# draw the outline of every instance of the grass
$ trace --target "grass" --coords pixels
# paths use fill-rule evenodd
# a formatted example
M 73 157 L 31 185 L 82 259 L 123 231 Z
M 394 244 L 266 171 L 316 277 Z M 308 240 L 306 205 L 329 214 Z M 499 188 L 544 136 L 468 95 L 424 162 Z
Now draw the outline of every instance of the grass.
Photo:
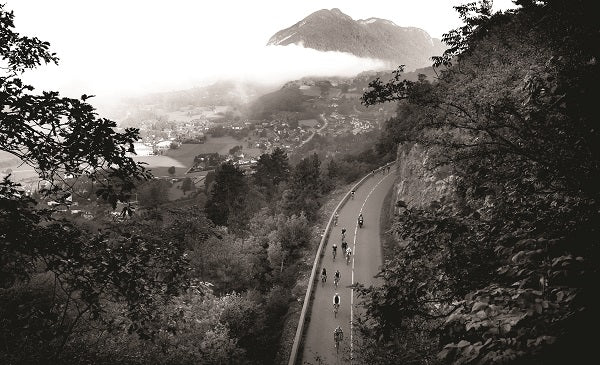
M 175 176 L 181 177 L 193 164 L 194 159 L 196 155 L 206 153 L 218 153 L 225 156 L 233 146 L 243 145 L 243 152 L 251 156 L 259 157 L 260 150 L 253 148 L 247 148 L 244 141 L 240 141 L 230 136 L 225 136 L 216 138 L 208 137 L 204 144 L 183 144 L 177 149 L 167 150 L 164 155 L 148 156 L 137 156 L 133 157 L 135 161 L 143 162 L 147 163 L 146 167 L 156 176 L 162 177 L 169 176 L 168 171 L 169 167 L 174 166 L 176 169 Z

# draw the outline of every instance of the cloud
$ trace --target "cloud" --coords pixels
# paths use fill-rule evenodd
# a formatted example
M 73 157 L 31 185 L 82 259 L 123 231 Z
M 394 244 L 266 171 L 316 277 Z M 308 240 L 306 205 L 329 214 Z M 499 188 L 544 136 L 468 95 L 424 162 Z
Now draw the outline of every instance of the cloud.
M 231 47 L 227 53 L 205 49 L 189 49 L 184 52 L 165 52 L 161 53 L 138 51 L 145 55 L 140 58 L 120 57 L 112 59 L 86 60 L 73 60 L 57 66 L 46 66 L 31 73 L 33 85 L 40 89 L 56 89 L 74 98 L 84 93 L 94 94 L 103 99 L 165 91 L 180 90 L 208 84 L 221 80 L 233 80 L 257 82 L 267 84 L 278 84 L 308 76 L 335 76 L 350 77 L 367 70 L 378 70 L 386 68 L 385 62 L 376 59 L 362 58 L 344 52 L 322 52 L 297 45 L 256 47 L 252 49 L 241 45 Z M 67 67 L 71 72 L 65 73 L 60 70 Z

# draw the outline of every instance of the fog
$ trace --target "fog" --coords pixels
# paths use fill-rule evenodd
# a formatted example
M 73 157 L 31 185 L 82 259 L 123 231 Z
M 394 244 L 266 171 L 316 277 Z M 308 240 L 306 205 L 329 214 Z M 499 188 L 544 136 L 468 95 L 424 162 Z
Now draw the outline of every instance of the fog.
M 225 0 L 216 2 L 175 0 L 168 2 L 156 0 L 106 0 L 98 2 L 71 0 L 5 0 L 7 9 L 14 10 L 16 30 L 25 35 L 36 36 L 51 43 L 51 48 L 60 58 L 60 66 L 43 66 L 36 70 L 27 72 L 24 78 L 38 89 L 57 90 L 70 96 L 94 94 L 103 99 L 201 86 L 224 78 L 275 83 L 310 75 L 349 76 L 361 71 L 381 68 L 383 64 L 376 60 L 361 59 L 347 54 L 319 52 L 299 46 L 270 47 L 264 46 L 273 34 L 296 23 L 311 13 L 320 9 L 337 7 L 354 19 L 377 17 L 388 19 L 401 26 L 416 26 L 436 37 L 461 24 L 452 6 L 467 1 L 459 0 L 395 0 L 307 0 L 291 2 L 276 0 L 239 1 Z M 510 0 L 495 1 L 496 9 L 510 7 Z
M 322 52 L 296 45 L 286 46 L 264 46 L 250 51 L 240 46 L 238 54 L 221 57 L 210 52 L 199 55 L 183 51 L 176 54 L 171 54 L 167 57 L 158 55 L 146 58 L 141 64 L 136 59 L 120 58 L 115 61 L 120 65 L 99 65 L 88 63 L 80 63 L 71 67 L 78 69 L 75 75 L 92 75 L 99 70 L 112 68 L 112 72 L 103 73 L 102 77 L 60 78 L 62 66 L 45 66 L 26 75 L 25 80 L 34 81 L 37 86 L 57 87 L 56 80 L 61 80 L 60 90 L 77 97 L 79 91 L 100 96 L 104 99 L 125 96 L 134 96 L 147 93 L 185 89 L 208 84 L 221 80 L 249 81 L 265 84 L 279 84 L 306 76 L 342 76 L 349 77 L 366 70 L 380 70 L 390 66 L 380 60 L 357 57 L 347 53 L 337 52 Z

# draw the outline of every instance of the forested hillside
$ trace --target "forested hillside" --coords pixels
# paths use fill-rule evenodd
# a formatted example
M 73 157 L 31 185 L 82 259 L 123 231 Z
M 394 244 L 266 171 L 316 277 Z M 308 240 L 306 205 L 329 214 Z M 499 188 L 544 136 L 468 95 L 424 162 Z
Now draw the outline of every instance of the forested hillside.
M 322 160 L 315 154 L 290 165 L 287 154 L 279 148 L 260 157 L 252 173 L 226 161 L 206 178 L 205 191 L 170 204 L 160 196 L 161 186 L 170 182 L 157 180 L 141 165 L 129 157 L 140 131 L 132 127 L 116 133 L 116 122 L 99 117 L 85 94 L 76 99 L 61 96 L 58 92 L 39 92 L 22 80 L 23 74 L 41 65 L 59 62 L 49 43 L 16 33 L 13 14 L 0 4 L 0 101 L 0 150 L 30 166 L 40 177 L 39 191 L 27 191 L 7 175 L 0 183 L 0 364 L 265 364 L 284 362 L 290 346 L 283 339 L 286 320 L 298 310 L 298 299 L 304 297 L 305 283 L 302 273 L 310 270 L 304 257 L 312 257 L 319 234 L 315 228 L 319 211 L 331 191 L 378 165 L 387 156 L 370 151 L 366 155 L 346 156 L 337 160 Z M 74 195 L 93 207 L 90 218 L 75 214 Z M 145 204 L 143 195 L 153 195 Z
M 600 143 L 596 90 L 600 77 L 598 59 L 600 28 L 591 1 L 517 0 L 521 8 L 502 14 L 492 14 L 488 2 L 457 7 L 466 25 L 444 36 L 451 49 L 435 61 L 440 78 L 403 81 L 401 73 L 388 82 L 375 80 L 363 98 L 364 103 L 398 102 L 397 118 L 388 121 L 378 146 L 381 151 L 395 151 L 400 144 L 399 158 L 418 158 L 414 165 L 423 176 L 402 175 L 392 230 L 398 245 L 383 266 L 380 274 L 385 283 L 381 286 L 359 288 L 365 314 L 360 325 L 359 362 L 373 364 L 541 364 L 588 363 L 594 360 L 598 315 L 594 298 L 598 280 L 600 176 Z M 424 188 L 444 182 L 440 197 L 430 193 L 427 201 L 411 199 L 409 188 L 419 185 Z

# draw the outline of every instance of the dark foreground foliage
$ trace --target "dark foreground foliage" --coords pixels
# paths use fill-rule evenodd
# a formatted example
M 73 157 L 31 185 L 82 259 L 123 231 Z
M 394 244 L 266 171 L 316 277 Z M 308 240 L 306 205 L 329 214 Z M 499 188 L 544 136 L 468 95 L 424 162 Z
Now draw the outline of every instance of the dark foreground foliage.
M 452 171 L 454 194 L 428 207 L 407 207 L 399 211 L 393 230 L 404 245 L 384 265 L 380 275 L 386 282 L 380 287 L 360 288 L 366 314 L 362 324 L 361 361 L 380 364 L 423 364 L 442 363 L 465 364 L 560 364 L 595 359 L 594 336 L 599 320 L 594 298 L 598 279 L 600 210 L 600 131 L 598 127 L 597 90 L 600 80 L 598 47 L 600 34 L 591 1 L 519 0 L 521 8 L 502 14 L 491 14 L 488 2 L 457 7 L 467 25 L 445 35 L 450 48 L 443 57 L 435 59 L 440 76 L 433 84 L 423 78 L 416 82 L 403 82 L 401 76 L 387 83 L 375 81 L 363 99 L 367 104 L 398 100 L 398 118 L 388 121 L 388 134 L 380 140 L 380 149 L 393 149 L 396 143 L 417 142 L 426 147 L 433 172 L 441 166 Z

